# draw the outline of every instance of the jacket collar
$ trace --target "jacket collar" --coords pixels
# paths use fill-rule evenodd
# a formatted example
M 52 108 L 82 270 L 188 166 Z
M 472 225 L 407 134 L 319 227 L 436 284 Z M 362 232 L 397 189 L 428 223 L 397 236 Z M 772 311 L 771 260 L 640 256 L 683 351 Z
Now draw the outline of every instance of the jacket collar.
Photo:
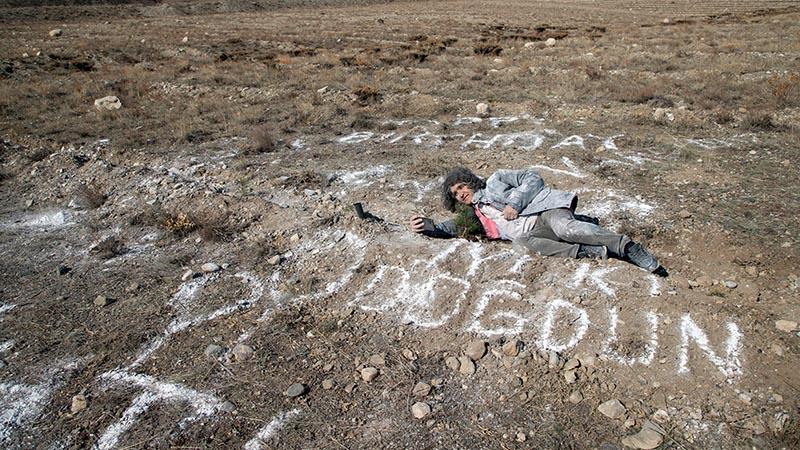
M 485 189 L 479 189 L 473 193 L 472 199 L 471 203 L 475 206 L 476 206 L 481 203 L 489 203 L 489 201 L 486 197 Z

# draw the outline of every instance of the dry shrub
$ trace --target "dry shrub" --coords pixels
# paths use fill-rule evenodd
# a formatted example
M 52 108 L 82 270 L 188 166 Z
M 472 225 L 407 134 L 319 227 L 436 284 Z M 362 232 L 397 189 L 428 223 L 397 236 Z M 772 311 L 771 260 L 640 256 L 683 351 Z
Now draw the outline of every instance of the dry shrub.
M 196 230 L 198 227 L 196 220 L 188 214 L 183 212 L 179 212 L 175 214 L 164 212 L 161 222 L 162 227 L 176 236 L 184 236 Z
M 250 145 L 247 150 L 247 153 L 268 153 L 276 151 L 276 144 L 269 129 L 266 125 L 262 125 L 255 128 L 250 135 Z
M 602 70 L 598 67 L 590 65 L 586 65 L 584 70 L 589 80 L 596 81 L 602 79 L 604 75 Z
M 715 123 L 722 125 L 730 123 L 734 121 L 734 117 L 732 113 L 728 110 L 718 110 L 714 115 L 714 119 Z
M 94 209 L 98 208 L 104 204 L 107 198 L 103 192 L 95 186 L 82 184 L 75 190 L 75 200 L 82 206 L 90 209 Z
M 126 253 L 128 250 L 121 241 L 114 237 L 108 237 L 90 249 L 90 253 L 101 259 L 108 260 Z
M 783 76 L 773 75 L 768 81 L 768 85 L 773 99 L 778 107 L 781 107 L 793 105 L 797 102 L 798 92 L 800 92 L 800 76 L 794 72 Z
M 382 94 L 374 87 L 369 85 L 363 85 L 354 89 L 353 92 L 359 105 L 364 106 L 375 103 L 379 102 L 382 98 Z
M 754 131 L 773 131 L 779 129 L 780 127 L 774 123 L 771 114 L 762 112 L 756 112 L 746 115 L 742 121 L 742 127 Z
M 194 220 L 198 222 L 197 231 L 203 240 L 213 242 L 229 242 L 241 231 L 241 227 L 234 224 L 229 217 L 209 217 Z

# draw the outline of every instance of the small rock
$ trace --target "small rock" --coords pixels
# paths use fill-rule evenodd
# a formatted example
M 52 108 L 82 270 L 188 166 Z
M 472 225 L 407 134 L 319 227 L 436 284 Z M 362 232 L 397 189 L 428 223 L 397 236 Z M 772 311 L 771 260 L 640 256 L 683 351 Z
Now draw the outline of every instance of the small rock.
M 354 383 L 353 383 L 346 385 L 344 389 L 347 394 L 352 393 L 357 387 L 358 386 Z
M 777 435 L 781 435 L 783 433 L 785 425 L 789 418 L 787 414 L 783 412 L 777 412 L 769 421 L 769 426 L 773 433 Z
M 224 353 L 224 348 L 216 344 L 209 344 L 204 351 L 204 354 L 207 358 L 214 359 L 221 357 Z
M 545 43 L 546 46 L 551 47 L 555 46 L 556 44 L 556 39 L 554 38 L 548 38 Z
M 306 393 L 306 388 L 303 384 L 299 383 L 294 383 L 286 389 L 284 394 L 288 397 L 292 398 L 300 396 Z
M 522 432 L 518 432 L 516 435 L 516 438 L 517 442 L 524 442 L 527 440 L 527 436 L 526 434 Z
M 476 106 L 476 113 L 480 116 L 484 116 L 488 115 L 490 111 L 490 106 L 486 103 L 478 103 Z
M 797 322 L 788 320 L 777 320 L 775 323 L 777 329 L 781 331 L 788 332 L 792 332 L 796 330 L 798 326 Z
M 371 355 L 368 360 L 368 364 L 375 366 L 384 366 L 385 364 L 385 360 L 383 356 L 378 354 L 374 354 L 376 355 Z
M 243 344 L 238 344 L 231 350 L 235 360 L 239 362 L 245 361 L 251 358 L 254 354 L 253 348 L 247 345 Z
M 536 47 L 536 43 L 534 42 L 527 42 L 524 44 L 524 48 L 532 48 Z
M 28 208 L 32 207 L 34 203 L 33 199 L 28 199 L 25 203 L 26 207 Z
M 103 295 L 98 295 L 94 300 L 94 305 L 102 307 L 105 306 L 110 305 L 113 301 L 109 298 Z
M 228 400 L 227 400 L 220 406 L 220 410 L 227 413 L 232 413 L 236 411 L 237 409 L 236 405 L 232 402 Z
M 580 360 L 576 358 L 570 358 L 564 366 L 564 370 L 572 370 L 576 369 L 581 366 L 580 365 Z
M 692 217 L 692 213 L 689 211 L 685 209 L 684 209 L 680 211 L 679 210 L 678 216 L 683 219 L 687 219 Z
M 465 353 L 471 360 L 476 361 L 481 359 L 485 355 L 486 351 L 486 345 L 485 341 L 481 340 L 475 340 L 470 343 L 467 347 Z
M 74 415 L 86 409 L 88 404 L 85 396 L 81 394 L 73 396 L 71 404 L 71 411 Z
M 758 417 L 752 416 L 744 422 L 742 426 L 746 429 L 751 431 L 755 435 L 759 435 L 764 433 L 767 431 L 766 428 L 762 422 Z
M 663 441 L 663 437 L 666 433 L 661 427 L 650 421 L 645 421 L 641 430 L 636 434 L 626 437 L 621 440 L 622 444 L 628 447 L 647 450 L 657 448 Z
M 290 238 L 290 242 L 292 243 L 296 243 L 300 241 L 300 237 L 299 234 L 295 233 Z
M 674 121 L 674 116 L 668 109 L 664 108 L 655 108 L 653 115 L 653 120 L 657 122 Z
M 189 269 L 182 274 L 181 279 L 183 282 L 188 281 L 195 277 L 195 273 L 193 270 Z
M 665 424 L 670 421 L 669 420 L 669 415 L 666 410 L 661 409 L 657 409 L 650 418 L 655 422 L 661 424 Z
M 201 266 L 201 270 L 206 273 L 212 273 L 217 272 L 221 270 L 221 268 L 218 264 L 211 262 L 207 262 L 209 263 L 205 263 Z
M 560 368 L 563 363 L 563 362 L 557 352 L 551 350 L 548 354 L 548 367 L 551 369 L 560 369 Z
M 415 354 L 412 350 L 408 349 L 403 349 L 402 354 L 407 360 L 411 361 L 415 361 L 417 358 Z
M 438 387 L 442 387 L 444 384 L 444 379 L 440 378 L 435 378 L 430 380 L 430 384 L 433 386 Z
M 431 411 L 431 407 L 426 403 L 422 402 L 418 402 L 413 404 L 411 408 L 412 415 L 417 419 L 422 419 L 429 415 Z
M 133 282 L 125 288 L 125 292 L 128 293 L 133 293 L 139 290 L 141 288 L 140 287 L 139 283 L 135 282 Z
M 63 265 L 59 265 L 57 269 L 57 272 L 59 276 L 65 275 L 71 271 L 71 268 L 67 266 Z
M 519 349 L 520 343 L 516 340 L 511 340 L 502 345 L 502 350 L 505 355 L 514 357 L 519 354 Z
M 377 368 L 371 367 L 366 367 L 360 371 L 360 373 L 362 380 L 368 383 L 374 380 L 378 376 L 379 372 Z
M 749 276 L 753 277 L 757 277 L 758 275 L 758 271 L 757 267 L 753 266 L 749 266 L 746 268 L 746 272 Z
M 723 283 L 726 288 L 730 289 L 734 289 L 738 287 L 738 285 L 735 281 L 729 280 L 727 280 Z
M 323 389 L 328 390 L 332 389 L 333 388 L 335 384 L 333 380 L 331 379 L 325 379 L 327 380 L 323 380 L 322 385 Z
M 662 24 L 670 24 L 671 22 L 672 21 L 668 18 L 664 18 L 662 21 Z
M 431 387 L 429 384 L 422 382 L 418 382 L 414 387 L 412 391 L 413 395 L 420 397 L 424 397 L 428 395 L 431 391 Z
M 609 418 L 614 419 L 621 417 L 626 413 L 626 409 L 622 403 L 617 399 L 612 399 L 601 404 L 598 409 L 602 414 Z
M 568 370 L 564 372 L 564 377 L 566 381 L 568 384 L 572 384 L 576 382 L 577 380 L 577 375 L 575 370 Z
M 182 43 L 188 43 L 189 39 L 188 36 L 184 36 L 182 39 Z
M 63 30 L 61 29 L 54 29 L 49 31 L 49 36 L 52 37 L 58 37 L 62 35 L 63 34 Z
M 273 265 L 278 265 L 281 261 L 281 256 L 279 255 L 274 255 L 267 260 L 268 264 Z
M 710 276 L 704 275 L 699 277 L 695 280 L 698 286 L 701 287 L 709 287 L 713 285 L 713 281 Z
M 586 355 L 581 355 L 577 358 L 580 365 L 580 366 L 587 367 L 594 367 L 596 364 L 597 359 L 597 355 L 595 354 L 584 354 Z
M 458 358 L 452 356 L 445 358 L 445 363 L 448 367 L 454 371 L 459 371 L 460 369 L 460 363 Z
M 117 110 L 121 108 L 122 104 L 118 97 L 114 96 L 107 96 L 95 100 L 94 103 L 95 108 L 99 110 Z
M 476 369 L 475 363 L 467 356 L 463 356 L 458 358 L 460 364 L 459 371 L 462 375 L 470 376 L 475 373 Z
M 584 398 L 581 392 L 579 391 L 575 391 L 569 396 L 568 401 L 573 404 L 577 404 L 581 402 Z

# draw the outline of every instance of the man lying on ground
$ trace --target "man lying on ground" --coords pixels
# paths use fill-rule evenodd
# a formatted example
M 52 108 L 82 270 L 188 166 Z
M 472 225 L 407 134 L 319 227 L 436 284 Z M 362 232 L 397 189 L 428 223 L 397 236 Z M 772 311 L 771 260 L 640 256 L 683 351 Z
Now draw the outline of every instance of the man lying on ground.
M 627 236 L 615 233 L 602 227 L 595 223 L 578 220 L 574 213 L 578 199 L 575 194 L 546 187 L 536 170 L 498 170 L 485 181 L 465 168 L 457 168 L 447 175 L 442 186 L 442 197 L 444 205 L 450 212 L 455 212 L 457 206 L 468 207 L 467 215 L 461 214 L 456 219 L 435 224 L 429 219 L 417 215 L 411 216 L 410 229 L 414 232 L 437 238 L 451 238 L 461 235 L 470 225 L 456 222 L 469 221 L 473 211 L 480 224 L 476 229 L 490 239 L 500 239 L 513 241 L 515 245 L 546 256 L 605 259 L 610 255 L 630 262 L 650 272 L 654 272 L 660 267 L 656 258 L 641 245 L 633 241 Z

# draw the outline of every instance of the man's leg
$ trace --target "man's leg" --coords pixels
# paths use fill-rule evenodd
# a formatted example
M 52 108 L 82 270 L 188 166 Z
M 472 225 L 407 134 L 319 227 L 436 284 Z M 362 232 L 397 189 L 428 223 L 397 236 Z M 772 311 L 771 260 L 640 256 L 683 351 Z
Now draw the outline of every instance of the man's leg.
M 537 253 L 543 256 L 558 256 L 563 257 L 576 258 L 580 248 L 579 244 L 565 242 L 541 237 L 536 237 L 529 234 L 513 241 L 514 247 L 520 247 L 526 250 Z
M 625 257 L 625 246 L 631 241 L 630 237 L 613 232 L 593 223 L 580 221 L 575 218 L 571 210 L 564 208 L 560 208 L 546 211 L 540 214 L 535 227 L 541 226 L 542 230 L 547 229 L 556 239 L 572 243 L 597 246 L 605 246 L 613 254 L 619 257 Z

